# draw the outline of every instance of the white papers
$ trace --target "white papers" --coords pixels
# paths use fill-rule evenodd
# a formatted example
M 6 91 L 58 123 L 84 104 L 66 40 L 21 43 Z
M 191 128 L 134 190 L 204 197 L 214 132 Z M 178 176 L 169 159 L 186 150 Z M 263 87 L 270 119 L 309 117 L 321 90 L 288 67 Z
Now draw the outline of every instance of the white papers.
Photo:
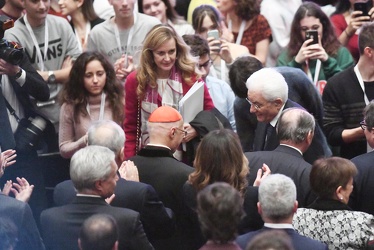
M 195 83 L 181 100 L 180 99 L 179 106 L 179 111 L 183 117 L 184 123 L 188 123 L 193 120 L 198 113 L 203 110 L 204 100 L 204 82 L 200 81 L 201 82 L 195 82 Z

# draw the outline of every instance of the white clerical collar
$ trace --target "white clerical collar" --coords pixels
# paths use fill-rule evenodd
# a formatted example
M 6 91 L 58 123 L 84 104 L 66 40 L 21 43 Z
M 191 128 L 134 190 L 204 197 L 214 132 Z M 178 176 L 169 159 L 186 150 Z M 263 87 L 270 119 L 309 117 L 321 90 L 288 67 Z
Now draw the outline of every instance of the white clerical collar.
M 76 196 L 81 197 L 90 197 L 99 198 L 103 198 L 101 196 L 97 195 L 82 194 L 78 194 L 80 193 L 76 194 Z
M 264 227 L 266 227 L 274 229 L 293 229 L 295 228 L 291 225 L 293 224 L 284 223 L 274 224 L 276 223 L 264 223 Z
M 155 144 L 149 143 L 145 146 L 150 146 L 161 147 L 166 148 L 170 150 L 171 150 L 168 146 L 159 144 Z

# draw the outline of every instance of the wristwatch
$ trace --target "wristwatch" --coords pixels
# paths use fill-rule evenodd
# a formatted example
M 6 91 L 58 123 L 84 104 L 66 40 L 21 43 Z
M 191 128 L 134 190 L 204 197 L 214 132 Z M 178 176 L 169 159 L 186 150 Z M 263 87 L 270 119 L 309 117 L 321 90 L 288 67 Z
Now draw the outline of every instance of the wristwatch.
M 21 77 L 22 73 L 22 68 L 19 68 L 19 71 L 14 75 L 14 79 L 16 80 Z
M 54 72 L 53 71 L 49 71 L 48 74 L 48 80 L 47 80 L 49 84 L 54 84 L 56 82 L 56 78 Z

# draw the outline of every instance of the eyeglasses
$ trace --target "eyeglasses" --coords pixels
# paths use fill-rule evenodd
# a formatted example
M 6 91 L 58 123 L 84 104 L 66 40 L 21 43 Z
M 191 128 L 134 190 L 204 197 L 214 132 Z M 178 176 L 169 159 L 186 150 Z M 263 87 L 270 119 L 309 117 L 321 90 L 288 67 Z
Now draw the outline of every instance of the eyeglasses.
M 263 106 L 264 105 L 260 105 L 256 103 L 256 104 L 251 102 L 248 98 L 246 98 L 247 102 L 257 110 L 260 110 Z
M 366 121 L 362 121 L 360 122 L 360 126 L 363 130 L 368 129 L 366 130 L 371 131 L 372 128 L 368 127 L 366 123 L 364 122 Z
M 202 64 L 198 64 L 198 68 L 201 69 L 202 68 L 206 68 L 210 66 L 211 62 L 211 60 L 210 60 L 206 61 L 206 62 Z
M 184 137 L 186 137 L 188 133 L 186 130 L 178 129 L 180 128 L 175 127 L 175 129 L 184 133 Z

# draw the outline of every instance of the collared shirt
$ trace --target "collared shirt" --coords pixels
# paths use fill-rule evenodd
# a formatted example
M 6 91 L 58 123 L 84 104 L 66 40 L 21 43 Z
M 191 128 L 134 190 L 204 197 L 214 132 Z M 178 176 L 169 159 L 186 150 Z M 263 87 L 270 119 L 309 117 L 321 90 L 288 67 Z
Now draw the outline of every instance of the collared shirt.
M 302 156 L 304 154 L 297 148 L 290 145 L 280 143 L 280 145 L 292 148 L 299 152 Z
M 97 195 L 82 194 L 77 193 L 76 196 L 83 197 L 90 197 L 99 198 L 103 198 L 101 196 Z
M 280 116 L 283 111 L 285 104 L 285 102 L 282 107 L 279 111 L 277 115 L 276 115 L 270 123 L 271 126 L 275 128 L 276 125 Z
M 168 146 L 159 144 L 155 144 L 149 143 L 145 146 L 150 146 L 161 147 L 166 148 L 170 150 L 171 150 Z
M 294 228 L 292 224 L 284 223 L 276 223 L 278 224 L 272 223 L 264 223 L 264 227 L 266 227 L 274 229 L 293 229 L 294 231 Z

